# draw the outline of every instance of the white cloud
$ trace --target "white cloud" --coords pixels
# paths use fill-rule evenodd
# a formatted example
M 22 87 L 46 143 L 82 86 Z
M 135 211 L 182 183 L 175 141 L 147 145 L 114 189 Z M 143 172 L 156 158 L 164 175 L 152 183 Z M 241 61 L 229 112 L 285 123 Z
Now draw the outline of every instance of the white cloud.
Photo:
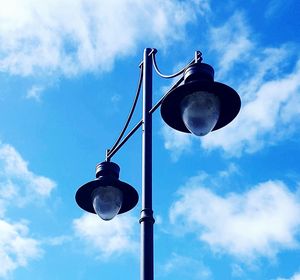
M 277 14 L 281 7 L 283 3 L 281 0 L 270 0 L 268 4 L 267 8 L 265 12 L 265 17 L 269 19 L 271 17 L 275 15 L 273 14 Z
M 27 266 L 29 261 L 39 258 L 42 254 L 41 245 L 39 241 L 33 238 L 29 237 L 29 230 L 28 223 L 24 221 L 18 222 L 13 222 L 9 221 L 4 217 L 9 206 L 17 207 L 21 207 L 26 204 L 35 200 L 39 201 L 41 199 L 49 196 L 51 192 L 56 185 L 51 179 L 37 175 L 28 169 L 28 164 L 15 149 L 10 145 L 0 143 L 0 265 L 0 277 L 5 277 L 10 273 L 19 267 Z
M 271 145 L 276 143 L 282 139 L 288 137 L 294 133 L 299 121 L 297 121 L 300 110 L 300 59 L 295 55 L 296 49 L 292 44 L 286 44 L 279 47 L 262 47 L 254 39 L 250 29 L 245 22 L 242 14 L 236 13 L 233 17 L 228 20 L 224 26 L 216 28 L 212 28 L 211 35 L 213 44 L 212 49 L 216 50 L 221 60 L 219 73 L 229 81 L 228 84 L 235 87 L 241 96 L 242 102 L 242 107 L 240 112 L 236 119 L 226 127 L 212 133 L 201 139 L 202 148 L 211 149 L 220 148 L 230 155 L 239 155 L 244 152 L 253 153 L 267 145 Z
M 109 222 L 101 220 L 97 215 L 89 214 L 85 214 L 80 218 L 73 220 L 73 226 L 76 237 L 77 236 L 87 243 L 88 250 L 94 250 L 99 257 L 104 258 L 108 258 L 114 255 L 119 255 L 125 253 L 134 253 L 138 252 L 138 243 L 136 240 L 136 226 L 139 221 L 128 214 L 124 215 L 119 215 Z
M 41 94 L 43 93 L 44 89 L 44 87 L 43 86 L 39 86 L 35 85 L 31 87 L 28 91 L 26 95 L 26 98 L 31 99 L 35 99 L 33 100 L 40 101 L 41 99 Z
M 294 274 L 291 278 L 277 278 L 277 280 L 300 280 L 300 273 L 298 273 Z
M 159 268 L 164 275 L 176 275 L 176 277 L 178 277 L 182 279 L 195 279 L 193 280 L 200 279 L 210 279 L 211 277 L 211 272 L 209 268 L 205 266 L 202 262 L 193 258 L 177 254 L 178 253 L 172 253 L 167 262 L 160 267 Z
M 6 277 L 7 275 L 18 267 L 23 267 L 27 265 L 28 261 L 39 258 L 42 253 L 38 241 L 32 238 L 28 237 L 28 232 L 29 230 L 27 225 L 25 222 L 13 223 L 13 224 L 1 219 L 0 220 L 0 264 L 0 277 Z
M 211 27 L 210 32 L 211 41 L 210 43 L 211 49 L 217 51 L 220 57 L 219 70 L 217 74 L 218 76 L 222 76 L 231 69 L 234 64 L 235 63 L 242 59 L 245 59 L 248 55 L 249 51 L 253 48 L 253 44 L 249 37 L 250 37 L 250 32 L 246 24 L 243 16 L 239 13 L 235 13 L 225 24 L 220 27 Z
M 155 215 L 154 219 L 155 217 L 155 224 L 158 225 L 162 225 L 163 223 L 163 217 L 160 215 Z
M 267 81 L 275 80 L 283 76 L 285 72 L 285 68 L 287 61 L 289 61 L 291 53 L 293 53 L 293 47 L 287 44 L 276 48 L 277 47 L 269 48 L 271 47 L 260 49 L 258 46 L 255 50 L 258 52 L 251 52 L 252 57 L 240 63 L 246 64 L 244 68 L 246 75 L 240 75 L 242 78 L 240 84 L 238 88 L 238 92 L 242 95 L 243 102 L 249 102 L 254 98 L 256 93 L 263 84 Z M 237 75 L 235 75 L 233 79 L 237 79 Z
M 247 262 L 262 256 L 272 258 L 281 250 L 286 249 L 290 249 L 298 247 L 298 238 L 300 226 L 300 200 L 297 194 L 292 193 L 282 181 L 268 181 L 257 185 L 246 192 L 238 194 L 233 192 L 223 196 L 214 193 L 202 185 L 201 178 L 192 178 L 179 193 L 180 197 L 172 206 L 170 210 L 170 219 L 173 224 L 179 226 L 182 233 L 193 232 L 198 236 L 199 240 L 208 244 L 213 251 L 221 252 L 229 254 Z
M 111 101 L 114 105 L 115 104 L 120 103 L 122 99 L 122 96 L 119 94 L 114 94 L 113 96 L 112 94 Z
M 244 276 L 244 271 L 242 267 L 240 265 L 236 264 L 232 264 L 231 267 L 231 272 L 233 277 L 237 277 L 242 278 L 240 277 Z
M 15 149 L 15 148 L 10 145 L 0 143 L 0 200 L 2 200 L 3 204 L 12 203 L 16 206 L 21 206 L 35 199 L 39 199 L 48 197 L 57 184 L 54 181 L 48 178 L 43 176 L 37 175 L 28 169 L 28 164 Z
M 137 43 L 141 42 L 150 44 L 154 43 L 162 47 L 175 41 L 183 39 L 186 25 L 196 20 L 197 14 L 202 13 L 209 9 L 208 0 L 196 1 L 183 1 L 159 0 L 154 6 L 152 2 L 132 0 L 119 1 L 91 0 L 93 1 L 80 0 L 75 2 L 70 0 L 55 0 L 49 1 L 26 0 L 22 1 L 14 0 L 9 1 L 1 0 L 0 25 L 0 71 L 21 75 L 30 75 L 44 73 L 60 72 L 66 75 L 71 75 L 86 71 L 104 71 L 111 68 L 116 58 L 132 54 L 135 50 Z
M 239 173 L 239 169 L 237 165 L 233 163 L 229 163 L 226 169 L 219 172 L 219 177 L 223 179 L 222 180 L 224 180 L 224 178 L 230 177 L 233 174 Z
M 285 75 L 279 78 L 262 83 L 250 100 L 244 104 L 236 120 L 227 127 L 209 135 L 202 140 L 202 146 L 207 149 L 218 148 L 222 148 L 226 153 L 238 155 L 245 151 L 251 153 L 256 151 L 268 144 L 272 144 L 281 139 L 290 135 L 294 130 L 297 124 L 299 123 L 298 118 L 300 111 L 300 60 L 293 72 Z
M 61 246 L 66 243 L 72 241 L 72 237 L 67 235 L 60 235 L 62 236 L 49 237 L 44 239 L 42 242 L 47 245 L 54 246 Z
M 192 146 L 192 137 L 194 137 L 190 134 L 180 132 L 175 130 L 171 128 L 165 124 L 163 124 L 161 132 L 164 139 L 164 147 L 171 152 L 171 157 L 173 161 L 177 161 L 180 156 L 184 153 L 189 152 Z
M 294 2 L 291 0 L 281 1 L 283 0 L 270 0 L 269 2 L 268 0 L 267 6 L 265 10 L 264 15 L 267 20 L 272 20 L 272 16 L 274 18 L 280 16 L 282 16 L 288 9 L 292 9 Z

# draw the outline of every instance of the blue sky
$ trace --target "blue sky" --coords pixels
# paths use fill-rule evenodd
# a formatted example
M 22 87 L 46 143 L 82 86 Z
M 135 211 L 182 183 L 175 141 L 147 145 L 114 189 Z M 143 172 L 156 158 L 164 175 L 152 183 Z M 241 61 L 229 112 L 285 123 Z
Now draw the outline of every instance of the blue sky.
M 216 1 L 210 0 L 172 1 L 168 0 L 146 1 L 126 0 L 122 1 L 16 0 L 0 1 L 0 209 L 0 279 L 35 280 L 90 279 L 139 279 L 139 219 L 140 203 L 131 212 L 118 216 L 110 222 L 101 221 L 96 215 L 86 214 L 76 205 L 74 195 L 79 186 L 94 178 L 94 166 L 105 159 L 105 149 L 110 148 L 122 128 L 134 97 L 144 47 L 158 48 L 157 61 L 162 71 L 167 74 L 177 71 L 193 57 L 195 50 L 201 50 L 205 62 L 214 66 L 216 80 L 227 84 L 239 91 L 242 101 L 242 111 L 231 124 L 202 138 L 176 132 L 165 125 L 157 111 L 153 116 L 153 186 L 155 223 L 155 280 L 200 279 L 223 279 L 300 280 L 300 147 L 299 143 L 300 113 L 300 4 L 297 0 L 243 1 Z M 139 131 L 112 159 L 121 166 L 121 179 L 131 184 L 141 193 L 141 132 Z M 154 102 L 160 98 L 173 82 L 154 76 Z M 132 125 L 141 119 L 141 103 L 139 103 Z

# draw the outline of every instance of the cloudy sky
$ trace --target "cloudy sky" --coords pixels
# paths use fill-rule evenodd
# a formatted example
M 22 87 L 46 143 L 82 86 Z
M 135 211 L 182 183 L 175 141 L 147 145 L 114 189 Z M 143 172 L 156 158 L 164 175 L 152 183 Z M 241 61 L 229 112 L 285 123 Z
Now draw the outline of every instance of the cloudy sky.
M 72 0 L 0 0 L 0 279 L 26 280 L 101 279 L 139 279 L 139 213 L 141 205 L 109 222 L 101 221 L 96 215 L 86 214 L 76 205 L 74 195 L 79 186 L 93 179 L 95 165 L 105 159 L 105 149 L 111 147 L 123 126 L 134 97 L 139 75 L 139 67 L 145 46 L 158 48 L 157 61 L 161 71 L 167 74 L 175 72 L 192 59 L 196 50 L 201 50 L 205 62 L 211 64 L 215 70 L 215 79 L 238 90 L 242 100 L 242 111 L 230 125 L 201 138 L 173 131 L 163 123 L 158 111 L 153 116 L 153 182 L 155 223 L 155 279 L 162 280 L 234 279 L 295 280 L 300 279 L 300 81 L 300 5 L 298 0 L 243 1 L 185 0 L 138 1 L 134 0 Z M 141 195 L 141 132 L 139 131 L 112 159 L 121 166 L 121 180 L 131 183 Z M 160 98 L 174 81 L 162 79 L 154 76 L 154 102 Z M 138 104 L 131 127 L 141 119 L 141 103 Z

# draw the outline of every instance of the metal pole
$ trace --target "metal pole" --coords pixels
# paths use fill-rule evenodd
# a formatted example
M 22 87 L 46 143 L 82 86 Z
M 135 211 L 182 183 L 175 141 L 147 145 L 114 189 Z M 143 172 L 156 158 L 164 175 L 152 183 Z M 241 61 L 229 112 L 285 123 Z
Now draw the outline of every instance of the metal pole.
M 144 69 L 143 84 L 143 118 L 142 161 L 142 206 L 140 222 L 141 226 L 141 255 L 140 280 L 154 280 L 154 262 L 153 229 L 154 220 L 152 206 L 152 116 L 150 112 L 152 105 L 152 58 L 151 53 L 152 49 L 148 48 L 144 50 L 144 56 L 143 65 Z

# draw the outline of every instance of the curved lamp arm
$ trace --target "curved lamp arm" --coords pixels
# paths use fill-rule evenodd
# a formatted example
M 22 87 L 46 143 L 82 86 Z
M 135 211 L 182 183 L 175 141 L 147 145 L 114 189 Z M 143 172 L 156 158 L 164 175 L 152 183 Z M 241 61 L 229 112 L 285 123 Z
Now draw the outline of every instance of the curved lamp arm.
M 106 153 L 106 161 L 110 161 L 110 159 L 112 156 L 110 151 L 114 151 L 116 147 L 117 147 L 125 133 L 131 120 L 133 114 L 138 100 L 142 83 L 143 77 L 143 71 L 142 62 L 140 65 L 140 73 L 137 90 L 136 89 L 136 94 L 131 108 L 130 112 L 126 121 L 124 127 L 121 132 L 118 138 L 112 147 L 112 148 L 107 150 Z
M 202 59 L 202 54 L 200 51 L 196 51 L 195 54 L 195 59 L 191 60 L 184 68 L 173 74 L 168 75 L 162 74 L 157 65 L 156 60 L 156 56 L 157 50 L 155 49 L 153 49 L 152 54 L 151 52 L 152 58 L 153 66 L 157 74 L 161 77 L 167 79 L 173 78 L 178 76 L 181 74 L 183 74 L 186 69 L 191 65 L 198 62 L 199 60 L 201 63 Z
M 112 147 L 106 151 L 106 161 L 110 161 L 112 157 L 127 141 L 142 125 L 143 121 L 141 120 L 137 123 L 133 129 L 123 138 L 126 131 L 131 120 L 133 113 L 134 113 L 139 96 L 143 78 L 143 60 L 139 66 L 140 68 L 140 75 L 137 89 L 133 104 L 130 111 L 124 126 L 118 138 Z M 157 65 L 156 61 L 156 57 L 157 49 L 153 48 L 149 55 L 151 55 L 152 59 L 153 66 L 157 74 L 161 77 L 167 79 L 173 78 L 183 74 L 186 69 L 193 64 L 197 63 L 198 61 L 202 62 L 202 54 L 199 50 L 195 52 L 195 58 L 188 63 L 184 68 L 177 72 L 173 74 L 169 75 L 162 74 Z M 182 76 L 171 88 L 166 94 L 162 96 L 160 100 L 154 105 L 150 111 L 151 114 L 157 110 L 160 106 L 163 100 L 168 93 L 179 86 L 183 80 Z

